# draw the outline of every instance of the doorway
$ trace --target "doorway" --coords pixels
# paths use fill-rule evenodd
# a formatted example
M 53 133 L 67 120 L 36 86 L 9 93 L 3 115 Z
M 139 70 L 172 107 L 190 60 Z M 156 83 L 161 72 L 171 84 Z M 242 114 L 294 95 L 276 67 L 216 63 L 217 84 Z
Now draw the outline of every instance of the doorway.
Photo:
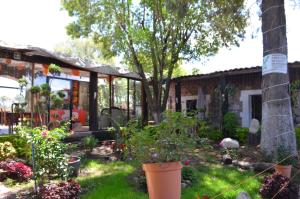
M 251 95 L 251 119 L 255 118 L 256 119 L 260 121 L 258 122 L 261 122 L 262 114 L 262 96 L 260 95 Z

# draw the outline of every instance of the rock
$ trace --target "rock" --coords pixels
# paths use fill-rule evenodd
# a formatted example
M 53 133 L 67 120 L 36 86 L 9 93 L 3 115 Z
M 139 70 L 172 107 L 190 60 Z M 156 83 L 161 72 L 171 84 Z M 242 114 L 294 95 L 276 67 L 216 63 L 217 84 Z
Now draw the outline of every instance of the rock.
M 239 193 L 239 195 L 235 198 L 238 199 L 251 199 L 251 198 L 247 192 L 243 192 Z
M 238 166 L 242 169 L 249 170 L 251 168 L 252 164 L 248 162 L 244 161 L 238 161 Z
M 6 187 L 4 185 L 0 184 L 0 199 L 3 198 L 3 199 L 8 197 L 10 194 L 11 196 L 11 194 L 10 190 Z
M 249 129 L 249 133 L 255 134 L 259 131 L 260 125 L 259 121 L 256 119 L 252 119 L 250 125 Z
M 224 156 L 223 154 L 222 160 L 225 165 L 233 164 L 232 163 L 232 159 L 230 155 L 226 154 Z
M 224 148 L 226 149 L 229 148 L 229 149 L 232 148 L 239 148 L 239 142 L 236 140 L 229 138 L 224 138 L 220 143 L 219 145 Z
M 187 187 L 188 185 L 186 183 L 182 182 L 181 185 L 182 190 L 183 189 Z
M 253 166 L 253 170 L 257 172 L 260 172 L 265 170 L 269 168 L 271 168 L 265 172 L 267 172 L 271 173 L 275 171 L 274 167 L 272 167 L 273 165 L 272 163 L 260 162 L 256 163 L 255 163 L 251 166 Z

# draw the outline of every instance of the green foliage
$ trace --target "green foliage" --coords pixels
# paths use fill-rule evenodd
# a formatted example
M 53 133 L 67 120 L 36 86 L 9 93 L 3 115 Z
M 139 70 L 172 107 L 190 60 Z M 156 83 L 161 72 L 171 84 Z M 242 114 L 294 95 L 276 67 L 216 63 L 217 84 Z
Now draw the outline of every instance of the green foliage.
M 195 185 L 198 181 L 197 175 L 196 174 L 196 170 L 192 167 L 190 167 L 186 166 L 182 168 L 182 173 L 181 171 L 182 177 L 182 181 L 187 181 L 187 180 L 191 182 L 192 185 Z
M 25 76 L 22 76 L 22 78 L 18 79 L 18 81 L 20 88 L 25 88 L 26 87 L 28 83 Z
M 235 137 L 240 142 L 238 143 L 245 144 L 246 144 L 247 140 L 247 135 L 248 137 L 249 130 L 248 128 L 238 127 L 236 128 Z
M 28 143 L 34 143 L 35 149 L 35 162 L 36 166 L 35 168 L 36 172 L 36 176 L 40 178 L 43 182 L 46 179 L 50 179 L 53 177 L 58 176 L 64 178 L 66 178 L 68 174 L 68 162 L 67 158 L 64 154 L 68 146 L 60 141 L 68 135 L 67 127 L 63 126 L 59 128 L 56 128 L 50 131 L 45 127 L 41 127 L 43 128 L 37 127 L 32 129 L 27 127 L 21 127 L 21 125 L 18 129 L 18 134 L 27 140 Z
M 0 143 L 0 161 L 6 160 L 6 159 L 10 158 L 14 158 L 16 154 L 16 150 L 13 146 L 12 143 L 5 141 L 7 142 Z
M 193 135 L 189 134 L 189 130 L 196 124 L 196 119 L 184 116 L 182 113 L 176 112 L 165 112 L 163 120 L 159 124 L 151 126 L 147 126 L 141 130 L 138 130 L 132 134 L 126 145 L 130 147 L 130 151 L 126 151 L 132 155 L 138 160 L 142 162 L 168 162 L 177 161 L 181 160 L 183 156 L 187 153 L 188 149 L 192 149 L 195 145 L 195 140 Z
M 91 152 L 93 149 L 97 144 L 98 140 L 93 136 L 88 136 L 84 138 L 83 140 L 84 148 L 88 151 L 86 152 Z
M 238 126 L 238 119 L 236 114 L 232 112 L 228 112 L 224 115 L 223 124 L 223 128 L 227 135 L 231 137 L 235 137 L 236 130 Z
M 61 70 L 60 66 L 54 64 L 50 64 L 48 69 L 51 74 L 55 76 L 59 76 L 60 75 L 62 70 Z
M 40 93 L 41 89 L 39 86 L 33 86 L 30 88 L 30 92 L 33 94 L 35 94 Z
M 231 0 L 201 1 L 187 0 L 171 1 L 167 0 L 155 1 L 150 0 L 138 1 L 124 0 L 126 1 L 86 0 L 63 0 L 62 3 L 63 8 L 68 11 L 69 15 L 73 17 L 74 21 L 67 26 L 67 33 L 74 38 L 93 38 L 96 44 L 102 44 L 104 48 L 109 50 L 108 55 L 122 55 L 123 59 L 123 63 L 134 68 L 141 76 L 145 82 L 148 82 L 146 73 L 150 73 L 154 81 L 152 87 L 147 83 L 144 86 L 150 110 L 153 115 L 160 114 L 165 109 L 170 85 L 170 81 L 175 70 L 183 60 L 200 59 L 205 56 L 209 56 L 215 54 L 220 48 L 231 45 L 238 45 L 239 40 L 244 36 L 248 13 L 245 8 L 244 0 Z M 153 88 L 154 92 L 150 91 Z
M 295 128 L 295 133 L 297 145 L 298 149 L 300 149 L 300 128 Z
M 293 165 L 297 164 L 297 157 L 291 156 L 291 152 L 290 147 L 288 147 L 283 145 L 279 145 L 277 148 L 277 154 L 276 163 L 280 164 L 281 165 Z
M 28 161 L 30 158 L 31 152 L 31 148 L 29 144 L 27 143 L 25 139 L 18 135 L 2 135 L 4 136 L 0 136 L 0 142 L 4 142 L 6 141 L 12 143 L 13 147 L 16 149 L 17 155 L 17 156 L 21 158 L 25 158 Z
M 80 58 L 105 64 L 113 64 L 115 59 L 111 58 L 106 58 L 107 50 L 101 42 L 96 44 L 92 39 L 84 39 L 80 38 L 82 39 L 74 39 L 63 42 L 56 45 L 54 50 L 57 52 L 73 57 L 80 57 Z
M 217 128 L 216 128 L 211 125 L 205 121 L 200 121 L 200 124 L 198 132 L 199 136 L 199 137 L 203 138 L 207 138 L 215 142 L 219 142 L 223 137 L 222 131 L 221 133 Z
M 48 97 L 50 95 L 51 91 L 51 89 L 48 83 L 43 83 L 45 84 L 41 84 L 40 87 L 41 92 L 39 93 L 43 96 Z

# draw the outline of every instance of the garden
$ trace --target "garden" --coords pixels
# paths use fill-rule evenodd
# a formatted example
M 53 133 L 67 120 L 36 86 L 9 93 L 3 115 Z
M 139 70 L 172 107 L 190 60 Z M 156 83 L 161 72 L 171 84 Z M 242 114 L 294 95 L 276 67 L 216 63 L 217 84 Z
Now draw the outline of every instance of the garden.
M 197 114 L 186 116 L 180 113 L 166 112 L 160 124 L 142 126 L 140 121 L 131 120 L 126 127 L 109 128 L 116 140 L 99 141 L 93 136 L 87 136 L 79 142 L 66 143 L 64 139 L 72 134 L 68 123 L 52 124 L 51 128 L 44 126 L 32 128 L 22 121 L 16 128 L 16 134 L 3 136 L 0 137 L 0 182 L 10 191 L 5 195 L 9 198 L 43 198 L 47 199 L 58 198 L 68 199 L 75 198 L 131 198 L 181 198 L 235 198 L 241 193 L 254 198 L 297 198 L 299 183 L 299 164 L 295 159 L 286 157 L 286 149 L 282 146 L 278 147 L 278 159 L 272 160 L 262 154 L 257 146 L 248 145 L 247 137 L 249 129 L 239 127 L 233 113 L 225 114 L 223 127 L 227 137 L 231 137 L 239 146 L 225 141 L 223 133 L 206 121 L 199 121 Z M 288 174 L 275 172 L 275 166 L 278 162 L 282 165 L 294 165 L 292 172 Z M 172 173 L 170 182 L 167 174 L 160 176 L 156 173 L 168 173 Z M 158 186 L 170 185 L 160 190 Z M 299 129 L 296 130 L 299 139 Z M 160 169 L 164 171 L 155 172 Z

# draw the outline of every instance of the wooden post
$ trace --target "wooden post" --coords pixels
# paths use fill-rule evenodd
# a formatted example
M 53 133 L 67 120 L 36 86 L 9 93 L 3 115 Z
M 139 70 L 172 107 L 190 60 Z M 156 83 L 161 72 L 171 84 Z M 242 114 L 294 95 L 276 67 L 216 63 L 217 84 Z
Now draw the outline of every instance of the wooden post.
M 146 94 L 143 83 L 141 81 L 142 86 L 141 84 L 141 101 L 142 117 L 142 121 L 143 125 L 146 125 L 148 121 L 148 107 L 146 98 Z
M 129 97 L 130 93 L 130 88 L 129 90 L 130 86 L 130 81 L 131 80 L 127 79 L 127 121 L 131 120 L 130 119 L 130 106 L 129 108 L 130 104 L 129 101 L 130 99 L 130 95 Z
M 181 112 L 182 109 L 181 104 L 181 82 L 179 81 L 175 83 L 175 108 L 176 112 Z
M 98 74 L 95 72 L 90 72 L 90 76 L 89 91 L 89 127 L 90 131 L 97 131 L 98 129 L 98 106 L 97 102 L 98 94 Z
M 111 116 L 111 109 L 113 105 L 113 99 L 114 101 L 113 97 L 113 93 L 112 82 L 112 77 L 113 76 L 109 75 L 109 83 L 108 81 L 109 85 L 109 113 Z

